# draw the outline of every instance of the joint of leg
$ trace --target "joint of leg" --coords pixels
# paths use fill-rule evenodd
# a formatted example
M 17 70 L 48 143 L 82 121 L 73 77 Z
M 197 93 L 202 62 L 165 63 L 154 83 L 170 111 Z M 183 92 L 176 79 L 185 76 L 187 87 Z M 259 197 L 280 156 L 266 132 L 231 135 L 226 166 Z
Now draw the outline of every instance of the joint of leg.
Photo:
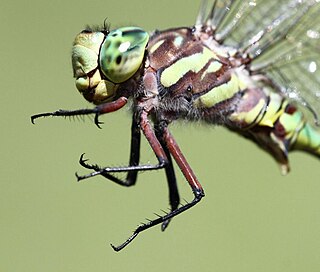
M 163 158 L 159 158 L 159 164 L 158 164 L 160 168 L 164 168 L 168 165 L 169 161 L 168 160 Z
M 196 200 L 197 199 L 199 202 L 205 195 L 205 194 L 202 188 L 201 189 L 197 188 L 199 189 L 195 189 L 193 192 Z

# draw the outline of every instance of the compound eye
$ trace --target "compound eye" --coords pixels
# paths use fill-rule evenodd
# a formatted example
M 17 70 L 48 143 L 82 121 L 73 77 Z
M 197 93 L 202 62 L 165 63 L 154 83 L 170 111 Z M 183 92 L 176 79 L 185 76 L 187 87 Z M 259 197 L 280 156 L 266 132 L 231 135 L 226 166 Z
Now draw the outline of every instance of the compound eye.
M 100 50 L 99 63 L 103 74 L 111 81 L 115 83 L 121 83 L 132 77 L 137 71 L 141 65 L 143 60 L 145 51 L 149 38 L 148 33 L 141 29 L 136 27 L 123 27 L 110 32 L 103 43 Z

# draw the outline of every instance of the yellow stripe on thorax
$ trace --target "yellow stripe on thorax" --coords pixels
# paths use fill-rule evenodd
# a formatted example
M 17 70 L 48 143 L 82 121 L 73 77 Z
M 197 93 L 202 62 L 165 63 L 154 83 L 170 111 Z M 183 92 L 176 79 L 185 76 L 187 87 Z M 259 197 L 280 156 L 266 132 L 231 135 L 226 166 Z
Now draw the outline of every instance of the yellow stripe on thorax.
M 213 73 L 219 70 L 222 66 L 222 64 L 221 63 L 217 61 L 214 61 L 210 63 L 210 64 L 203 74 L 202 73 L 201 80 L 203 80 L 207 74 Z
M 205 47 L 204 47 L 202 52 L 191 55 L 180 59 L 164 70 L 161 75 L 160 80 L 161 84 L 165 87 L 169 87 L 177 83 L 179 79 L 181 79 L 187 72 L 191 71 L 197 73 L 207 64 L 210 59 L 219 59 L 212 51 Z
M 161 40 L 157 42 L 151 47 L 149 51 L 150 53 L 151 54 L 155 52 L 165 41 L 164 39 L 162 40 Z
M 244 88 L 244 84 L 240 81 L 237 75 L 233 74 L 232 73 L 231 78 L 228 82 L 227 82 L 223 84 L 216 87 L 215 87 L 205 94 L 201 96 L 194 101 L 194 105 L 197 106 L 209 108 L 220 102 L 224 101 L 231 98 L 238 92 L 242 89 Z

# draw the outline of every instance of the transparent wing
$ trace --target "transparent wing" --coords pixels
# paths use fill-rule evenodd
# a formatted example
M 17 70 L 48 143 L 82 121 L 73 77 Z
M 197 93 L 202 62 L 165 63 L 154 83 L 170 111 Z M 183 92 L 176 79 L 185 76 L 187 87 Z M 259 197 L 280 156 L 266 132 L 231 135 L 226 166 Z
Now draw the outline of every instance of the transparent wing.
M 320 116 L 320 0 L 215 0 L 212 9 L 208 9 L 208 4 L 203 5 L 202 11 L 204 15 L 204 10 L 208 10 L 203 24 L 211 25 L 215 32 L 215 39 L 225 45 L 236 48 L 241 53 L 253 59 L 250 68 L 253 73 L 267 75 L 277 87 L 282 92 L 288 97 L 297 101 L 311 110 L 315 117 Z

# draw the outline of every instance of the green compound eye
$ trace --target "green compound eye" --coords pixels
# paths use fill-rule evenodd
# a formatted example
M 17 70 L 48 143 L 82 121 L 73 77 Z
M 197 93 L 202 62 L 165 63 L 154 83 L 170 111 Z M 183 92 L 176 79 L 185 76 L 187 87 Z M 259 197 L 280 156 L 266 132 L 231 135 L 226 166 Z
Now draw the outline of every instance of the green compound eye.
M 145 49 L 149 39 L 148 33 L 141 29 L 136 27 L 123 27 L 110 32 L 103 43 L 100 50 L 99 62 L 102 72 L 109 80 L 115 83 L 121 83 L 127 80 L 134 75 L 141 65 L 144 55 Z

